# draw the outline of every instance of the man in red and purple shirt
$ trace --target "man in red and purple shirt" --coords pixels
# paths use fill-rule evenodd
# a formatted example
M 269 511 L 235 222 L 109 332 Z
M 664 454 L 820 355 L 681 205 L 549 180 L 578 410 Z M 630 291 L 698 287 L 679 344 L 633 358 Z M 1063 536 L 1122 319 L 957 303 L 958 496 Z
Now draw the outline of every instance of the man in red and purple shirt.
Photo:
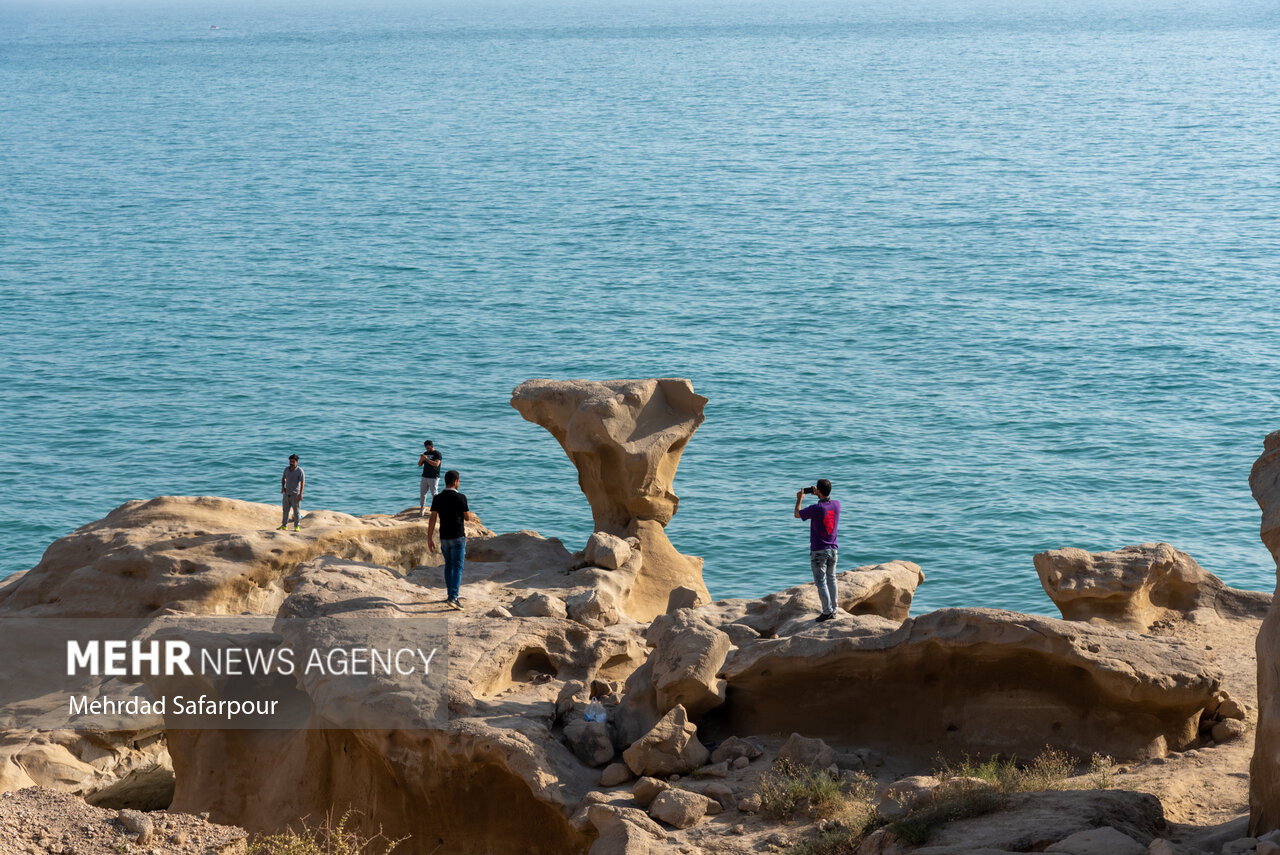
M 837 533 L 841 503 L 830 498 L 832 486 L 828 479 L 819 479 L 815 487 L 797 492 L 794 516 L 799 519 L 809 520 L 810 526 L 810 547 L 811 567 L 823 610 L 816 620 L 821 622 L 835 618 L 838 607 L 838 602 L 835 572 L 838 554 Z M 802 509 L 801 505 L 806 492 L 815 492 L 818 499 L 817 503 Z

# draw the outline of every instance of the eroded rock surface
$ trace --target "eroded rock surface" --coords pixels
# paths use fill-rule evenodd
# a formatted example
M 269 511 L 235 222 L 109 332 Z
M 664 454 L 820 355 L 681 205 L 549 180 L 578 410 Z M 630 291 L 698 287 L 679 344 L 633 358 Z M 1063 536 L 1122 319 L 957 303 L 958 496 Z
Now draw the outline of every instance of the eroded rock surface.
M 1065 548 L 1035 554 L 1034 564 L 1044 589 L 1067 620 L 1106 622 L 1144 631 L 1158 621 L 1172 617 L 1204 620 L 1216 617 L 1263 616 L 1271 602 L 1268 595 L 1229 588 L 1219 578 L 1204 570 L 1192 557 L 1166 543 L 1148 543 L 1108 552 L 1091 553 L 1079 548 Z
M 707 399 L 695 393 L 688 379 L 655 379 L 595 382 L 536 379 L 527 381 L 514 389 L 511 404 L 524 418 L 545 428 L 555 437 L 578 470 L 579 484 L 591 505 L 596 530 L 623 538 L 636 537 L 643 564 L 633 589 L 622 605 L 636 619 L 649 619 L 665 610 L 669 593 L 681 584 L 707 594 L 701 575 L 701 560 L 677 553 L 663 530 L 678 509 L 678 499 L 671 486 L 684 448 L 704 418 L 702 411 Z
M 801 627 L 788 636 L 748 640 L 731 653 L 721 672 L 729 684 L 721 714 L 733 734 L 800 732 L 839 744 L 856 744 L 928 760 L 936 755 L 997 754 L 1033 756 L 1048 744 L 1084 755 L 1099 751 L 1120 758 L 1152 758 L 1196 743 L 1201 713 L 1220 687 L 1221 672 L 1207 663 L 1203 652 L 1185 643 L 1030 615 L 986 609 L 944 609 L 897 624 L 878 617 L 862 616 Z
M 398 851 L 417 855 L 439 850 L 463 855 L 501 850 L 560 854 L 587 851 L 594 831 L 569 822 L 582 799 L 599 785 L 599 769 L 613 754 L 605 725 L 584 722 L 581 702 L 569 691 L 559 712 L 556 701 L 569 681 L 584 695 L 586 686 L 606 686 L 626 677 L 644 658 L 642 626 L 630 621 L 595 630 L 558 615 L 496 619 L 482 616 L 497 602 L 511 602 L 537 588 L 568 596 L 575 579 L 564 547 L 555 552 L 533 534 L 481 540 L 463 587 L 467 613 L 445 612 L 439 572 L 416 570 L 403 579 L 387 568 L 336 558 L 321 558 L 303 565 L 285 582 L 289 593 L 280 610 L 280 617 L 342 616 L 348 618 L 449 617 L 449 721 L 418 730 L 184 731 L 169 734 L 177 782 L 174 809 L 210 813 L 215 820 L 232 818 L 254 832 L 276 830 L 282 818 L 323 814 L 333 806 L 355 806 L 366 812 L 357 820 L 369 832 L 380 826 L 392 837 L 412 836 Z M 378 689 L 367 682 L 306 685 L 321 715 L 326 707 L 360 703 Z M 244 756 L 252 762 L 227 762 Z
M 1280 701 L 1280 613 L 1274 603 L 1260 629 L 1256 644 L 1258 668 L 1258 688 L 1259 709 L 1254 753 L 1251 765 L 1250 806 L 1250 830 L 1254 835 L 1280 829 Z M 1253 465 L 1250 476 L 1250 488 L 1262 512 L 1260 536 L 1275 560 L 1280 575 L 1280 430 L 1266 436 L 1263 453 Z
M 0 793 L 36 786 L 42 786 L 83 797 L 95 804 L 105 807 L 133 807 L 151 810 L 168 807 L 174 790 L 174 777 L 162 729 L 139 732 L 119 732 L 29 731 L 15 730 L 0 732 Z
M 405 572 L 421 565 L 442 565 L 441 555 L 427 552 L 426 523 L 414 514 L 355 516 L 321 510 L 306 512 L 299 532 L 276 531 L 280 514 L 278 506 L 214 497 L 164 496 L 121 505 L 101 520 L 86 525 L 51 544 L 38 564 L 19 580 L 0 588 L 0 615 L 20 613 L 28 617 L 138 618 L 160 613 L 219 614 L 275 614 L 286 594 L 282 582 L 300 564 L 323 554 L 375 563 Z M 493 534 L 482 526 L 468 523 L 469 538 Z
M 821 611 L 819 598 L 814 584 L 804 584 L 759 598 L 722 600 L 698 609 L 697 614 L 729 635 L 736 645 L 758 637 L 767 638 L 786 636 L 811 627 L 815 616 Z M 882 564 L 865 566 L 837 573 L 838 605 L 845 614 L 874 616 L 896 625 L 907 618 L 915 590 L 924 580 L 924 574 L 916 563 L 896 561 Z

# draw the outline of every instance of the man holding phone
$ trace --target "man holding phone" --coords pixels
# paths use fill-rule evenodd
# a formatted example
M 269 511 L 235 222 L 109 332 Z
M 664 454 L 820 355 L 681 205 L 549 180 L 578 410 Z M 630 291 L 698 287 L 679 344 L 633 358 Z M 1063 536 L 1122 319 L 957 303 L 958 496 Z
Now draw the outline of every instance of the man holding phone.
M 808 520 L 810 524 L 810 551 L 811 567 L 815 584 L 818 589 L 822 611 L 815 621 L 822 622 L 835 618 L 838 607 L 837 587 L 835 573 L 838 554 L 837 532 L 841 503 L 830 498 L 832 486 L 830 481 L 824 478 L 817 481 L 815 487 L 807 487 L 797 492 L 794 515 L 798 519 Z M 802 509 L 803 496 L 807 494 L 816 495 L 818 502 Z

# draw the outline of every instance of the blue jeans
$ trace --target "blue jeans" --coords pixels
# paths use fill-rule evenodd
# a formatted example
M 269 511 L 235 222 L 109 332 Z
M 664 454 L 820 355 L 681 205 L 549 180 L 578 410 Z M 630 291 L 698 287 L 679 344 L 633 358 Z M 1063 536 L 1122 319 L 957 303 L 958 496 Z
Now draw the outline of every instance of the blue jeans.
M 823 614 L 834 614 L 838 606 L 837 588 L 835 575 L 838 553 L 836 547 L 811 551 L 811 566 L 815 584 L 818 588 Z
M 466 549 L 466 537 L 451 539 L 443 539 L 439 542 L 444 560 L 444 576 L 448 599 L 456 600 L 459 595 Z

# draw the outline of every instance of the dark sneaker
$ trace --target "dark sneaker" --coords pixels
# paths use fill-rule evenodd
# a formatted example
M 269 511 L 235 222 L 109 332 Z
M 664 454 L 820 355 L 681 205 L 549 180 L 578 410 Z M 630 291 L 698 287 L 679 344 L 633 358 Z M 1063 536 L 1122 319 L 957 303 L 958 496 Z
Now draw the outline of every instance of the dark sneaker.
M 834 613 L 828 613 L 824 612 L 819 615 L 815 620 L 815 622 L 822 622 L 830 620 L 835 617 Z
M 463 608 L 461 604 L 457 600 L 451 599 L 447 601 L 447 605 L 451 608 L 455 610 L 462 610 Z

